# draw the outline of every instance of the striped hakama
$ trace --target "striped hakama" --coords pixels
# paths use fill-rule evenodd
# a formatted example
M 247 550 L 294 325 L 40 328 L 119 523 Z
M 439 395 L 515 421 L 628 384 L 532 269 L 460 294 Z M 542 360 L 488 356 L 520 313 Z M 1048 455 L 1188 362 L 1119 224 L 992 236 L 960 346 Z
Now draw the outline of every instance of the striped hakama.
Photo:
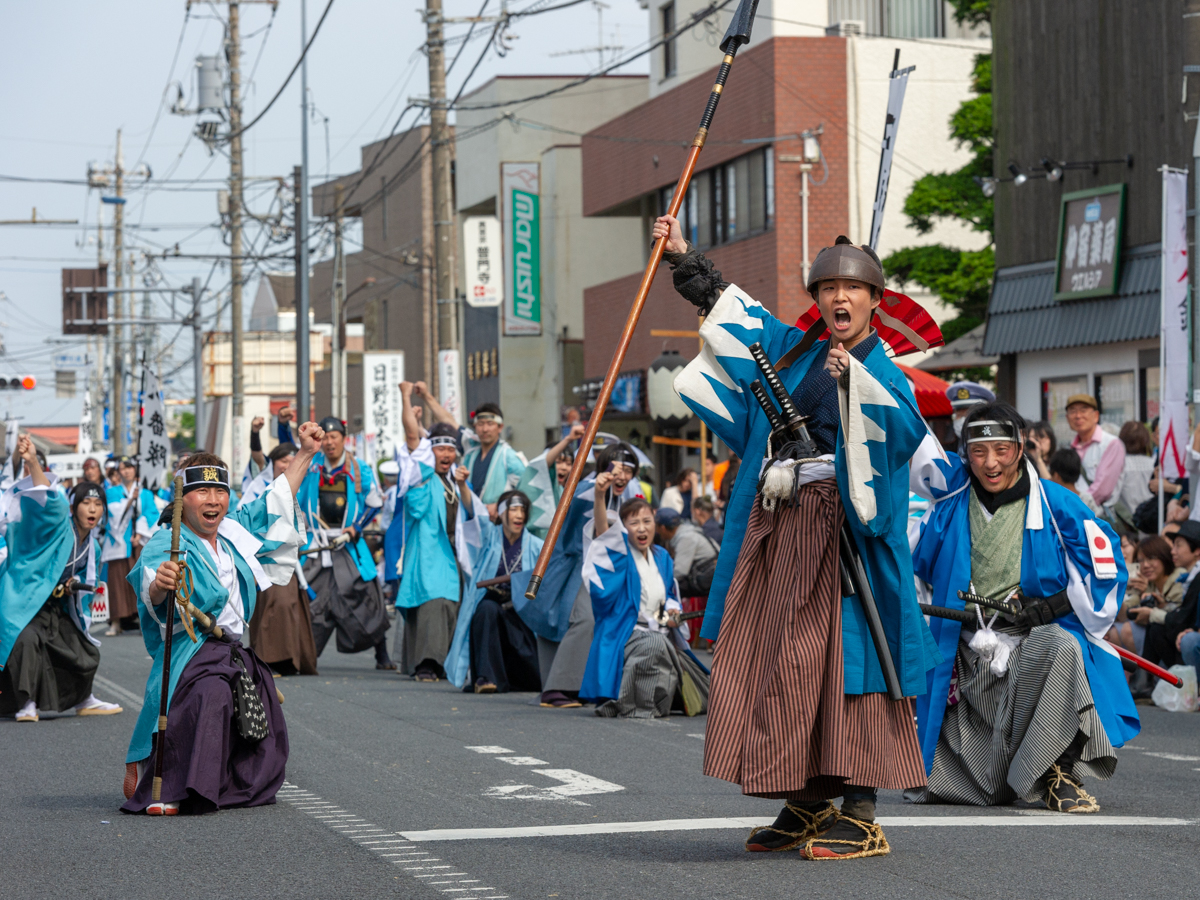
M 925 775 L 910 698 L 896 703 L 883 694 L 844 695 L 838 531 L 844 515 L 835 479 L 801 485 L 794 504 L 769 513 L 756 500 L 728 594 L 720 636 L 715 646 L 703 773 L 739 784 L 747 795 L 798 801 L 820 800 L 840 796 L 846 784 L 903 790 L 924 785 Z
M 1090 774 L 1103 780 L 1112 776 L 1118 760 L 1095 708 L 1078 641 L 1058 625 L 1035 626 L 1012 653 L 1006 675 L 994 676 L 988 663 L 967 645 L 970 635 L 959 642 L 950 699 L 945 712 L 927 788 L 914 792 L 907 798 L 918 803 L 948 802 L 984 806 L 1008 804 L 1019 798 L 1033 803 L 1046 799 L 1045 775 L 1062 754 L 1070 750 L 1076 775 Z

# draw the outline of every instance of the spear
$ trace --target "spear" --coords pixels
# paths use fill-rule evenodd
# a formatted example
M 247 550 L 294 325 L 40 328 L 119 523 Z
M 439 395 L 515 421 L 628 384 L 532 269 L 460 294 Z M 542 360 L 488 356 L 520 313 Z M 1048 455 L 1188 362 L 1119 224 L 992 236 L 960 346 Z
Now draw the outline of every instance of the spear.
M 655 244 L 589 420 L 536 564 L 525 595 L 530 600 L 535 599 L 580 479 L 633 335 L 664 253 L 668 237 L 664 236 Z M 686 195 L 700 153 L 706 141 L 713 118 L 736 54 L 740 46 L 749 42 L 758 0 L 741 0 L 720 46 L 724 55 L 684 166 L 671 199 L 667 215 L 676 216 Z
M 172 591 L 166 599 L 166 617 L 160 697 L 160 709 L 157 726 L 154 768 L 152 784 L 152 803 L 161 803 L 162 776 L 164 761 L 169 695 L 170 670 L 176 600 L 176 592 Z M 170 557 L 171 562 L 178 562 L 179 555 L 181 523 L 183 499 L 183 477 L 177 475 L 174 484 L 174 502 L 172 514 L 172 533 Z

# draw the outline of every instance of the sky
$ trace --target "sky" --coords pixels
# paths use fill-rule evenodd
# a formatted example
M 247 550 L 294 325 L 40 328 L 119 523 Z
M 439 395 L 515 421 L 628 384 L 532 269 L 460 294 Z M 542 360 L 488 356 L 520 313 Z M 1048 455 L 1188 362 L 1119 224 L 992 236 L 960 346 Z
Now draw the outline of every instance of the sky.
M 21 416 L 25 425 L 76 423 L 83 400 L 55 398 L 53 355 L 82 349 L 80 342 L 61 335 L 61 267 L 94 267 L 101 191 L 57 181 L 85 182 L 90 163 L 102 168 L 114 159 L 117 129 L 121 129 L 126 170 L 147 166 L 152 180 L 128 176 L 125 247 L 153 253 L 176 246 L 185 254 L 228 253 L 219 225 L 216 193 L 228 175 L 228 159 L 192 135 L 197 117 L 170 113 L 180 85 L 186 104 L 195 105 L 195 57 L 220 53 L 227 4 L 176 0 L 126 0 L 109 5 L 77 0 L 43 0 L 29 4 L 5 4 L 0 46 L 0 220 L 28 220 L 35 206 L 39 219 L 78 220 L 78 225 L 0 225 L 0 331 L 4 344 L 0 377 L 36 376 L 40 385 L 33 391 L 0 391 L 0 415 Z M 428 94 L 423 22 L 417 2 L 334 0 L 308 54 L 310 183 L 360 168 L 360 146 L 386 136 L 409 99 Z M 463 50 L 447 81 L 452 96 L 484 50 L 468 91 L 499 74 L 584 74 L 598 68 L 598 53 L 569 51 L 619 44 L 628 56 L 649 41 L 649 15 L 633 0 L 588 1 L 513 22 L 505 56 L 487 44 L 491 26 L 477 26 L 474 39 L 462 46 L 468 25 L 447 25 L 447 60 Z M 275 15 L 267 3 L 242 2 L 244 121 L 257 115 L 283 83 L 301 52 L 300 4 L 305 1 L 310 36 L 329 0 L 280 0 Z M 261 121 L 245 133 L 245 173 L 257 177 L 289 176 L 300 160 L 300 76 L 298 72 Z M 161 285 L 186 285 L 197 275 L 213 293 L 226 290 L 229 267 L 208 260 L 156 260 L 149 275 Z M 191 397 L 190 329 L 162 362 L 168 396 Z M 246 194 L 251 213 L 268 214 L 279 209 L 275 182 L 248 182 Z M 482 0 L 444 0 L 446 17 L 478 15 Z M 290 235 L 272 245 L 253 228 L 246 233 L 260 251 L 292 254 Z M 103 204 L 105 245 L 112 262 L 111 205 Z M 511 0 L 510 10 L 557 4 L 563 0 Z M 647 56 L 616 71 L 629 75 L 648 72 Z M 152 315 L 170 315 L 168 295 L 157 295 Z M 258 278 L 251 277 L 243 297 L 247 319 Z M 165 342 L 180 332 L 179 326 L 159 326 Z M 484 16 L 499 11 L 499 0 L 487 0 Z M 220 327 L 231 326 L 225 309 Z M 417 121 L 409 114 L 401 130 Z M 210 317 L 218 299 L 205 307 Z

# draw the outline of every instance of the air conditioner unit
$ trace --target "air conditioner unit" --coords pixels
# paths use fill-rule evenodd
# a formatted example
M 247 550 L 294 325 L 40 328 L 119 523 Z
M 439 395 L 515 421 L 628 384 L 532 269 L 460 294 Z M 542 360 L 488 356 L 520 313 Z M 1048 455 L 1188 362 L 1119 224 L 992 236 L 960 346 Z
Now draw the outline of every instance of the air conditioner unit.
M 843 19 L 826 27 L 825 32 L 826 36 L 848 37 L 851 36 L 861 36 L 866 33 L 866 28 L 863 20 Z

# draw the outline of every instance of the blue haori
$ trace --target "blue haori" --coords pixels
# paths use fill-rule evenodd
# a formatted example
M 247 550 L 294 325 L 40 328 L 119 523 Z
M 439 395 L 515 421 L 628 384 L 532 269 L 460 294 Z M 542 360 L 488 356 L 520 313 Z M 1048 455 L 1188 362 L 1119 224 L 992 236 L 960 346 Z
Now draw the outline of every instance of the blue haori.
M 299 549 L 307 541 L 303 521 L 296 514 L 296 505 L 286 476 L 280 476 L 256 502 L 228 514 L 220 523 L 217 539 L 233 559 L 244 609 L 240 616 L 247 622 L 252 618 L 258 590 L 288 583 L 294 572 Z M 165 605 L 156 611 L 147 593 L 159 566 L 170 557 L 171 529 L 162 529 L 148 541 L 127 579 L 138 596 L 138 609 L 144 643 L 152 661 L 143 704 L 127 753 L 127 762 L 137 762 L 149 758 L 159 710 L 165 630 Z M 180 526 L 180 550 L 195 583 L 190 602 L 216 622 L 230 596 L 219 580 L 216 561 L 207 543 L 186 526 Z M 174 621 L 168 703 L 189 661 L 208 638 L 197 629 L 197 643 L 190 642 L 177 614 Z
M 570 613 L 582 583 L 583 558 L 590 540 L 590 528 L 585 538 L 585 528 L 594 517 L 595 477 L 593 473 L 580 481 L 576 489 L 557 541 L 553 549 L 536 599 L 528 600 L 525 596 L 533 568 L 513 574 L 512 586 L 514 607 L 522 619 L 537 636 L 556 643 L 562 641 L 568 629 Z M 609 510 L 615 512 L 623 502 L 643 496 L 641 487 L 637 479 L 632 478 L 618 498 L 609 497 Z
M 873 590 L 904 696 L 924 694 L 927 672 L 941 660 L 917 603 L 906 530 L 909 490 L 908 461 L 927 433 L 905 376 L 888 357 L 882 341 L 860 362 L 851 355 L 847 379 L 838 385 L 839 423 L 833 466 L 847 520 Z M 756 497 L 760 463 L 768 454 L 769 422 L 748 388 L 761 377 L 747 347 L 760 342 L 769 360 L 780 361 L 804 336 L 799 328 L 783 324 L 735 284 L 727 287 L 700 328 L 705 347 L 675 380 L 675 389 L 682 399 L 744 462 L 733 489 L 726 514 L 725 533 L 700 636 L 717 640 L 728 592 Z M 855 597 L 843 598 L 842 629 L 845 694 L 885 692 L 886 686 L 860 603 Z M 828 341 L 819 341 L 778 373 L 789 394 L 795 391 L 812 365 L 826 356 Z M 820 320 L 812 327 L 825 329 Z
M 503 526 L 491 524 L 485 514 L 474 519 L 482 530 L 481 546 L 472 549 L 472 567 L 475 574 L 465 583 L 452 644 L 444 664 L 447 679 L 459 689 L 465 686 L 470 675 L 471 652 L 470 638 L 472 621 L 479 603 L 488 590 L 476 587 L 478 581 L 495 577 L 503 552 Z M 543 545 L 543 540 L 523 529 L 520 541 L 520 571 L 532 571 Z
M 505 441 L 500 440 L 493 446 L 487 466 L 487 474 L 483 484 L 475 484 L 472 478 L 471 487 L 484 504 L 496 503 L 501 495 L 511 488 L 516 486 L 526 471 L 526 462 L 519 452 Z M 463 430 L 463 440 L 467 448 L 461 464 L 473 473 L 481 452 L 478 440 L 470 430 Z
M 5 538 L 11 553 L 0 562 L 0 670 L 5 667 L 15 642 L 50 597 L 77 549 L 69 502 L 58 486 L 59 478 L 50 472 L 47 486 L 35 486 L 29 476 L 19 479 L 5 495 Z M 95 647 L 100 645 L 89 633 L 91 593 L 73 592 L 59 601 L 72 622 Z M 87 584 L 96 584 L 98 543 L 94 531 L 89 535 L 85 568 Z
M 383 505 L 383 496 L 376 484 L 372 468 L 357 461 L 349 451 L 345 451 L 341 465 L 329 474 L 345 473 L 347 483 L 343 521 L 324 523 L 330 531 L 339 532 L 345 527 L 357 528 L 358 536 L 345 545 L 363 581 L 370 582 L 376 578 L 377 572 L 374 559 L 363 535 L 363 530 Z M 302 549 L 307 549 L 311 546 L 327 546 L 331 539 L 320 522 L 320 480 L 326 461 L 324 454 L 317 452 L 295 499 L 306 520 L 308 529 L 308 541 Z
M 1125 595 L 1128 574 L 1122 555 L 1110 551 L 1121 543 L 1108 524 L 1096 518 L 1076 495 L 1052 482 L 1039 480 L 1033 466 L 1027 462 L 1032 490 L 1027 502 L 1021 561 L 1020 593 L 1040 599 L 1066 590 L 1073 612 L 1055 621 L 1078 641 L 1096 712 L 1113 747 L 1120 747 L 1140 732 L 1140 722 L 1119 657 L 1104 640 Z M 933 605 L 962 610 L 965 605 L 956 594 L 969 588 L 971 577 L 971 539 L 968 512 L 970 486 L 967 465 L 957 456 L 946 456 L 931 434 L 913 460 L 913 490 L 934 503 L 911 530 L 914 568 Z M 958 621 L 934 617 L 929 625 L 945 661 L 928 674 L 928 693 L 917 701 L 918 729 L 927 772 L 931 771 L 947 703 L 961 628 Z M 1117 572 L 1106 577 L 1097 573 L 1088 531 L 1104 535 Z
M 428 438 L 423 438 L 412 452 L 403 444 L 395 457 L 400 469 L 397 484 L 397 504 L 403 503 L 402 525 L 405 537 L 402 576 L 394 605 L 405 610 L 418 607 L 431 600 L 444 599 L 456 603 L 460 601 L 460 567 L 466 579 L 475 571 L 472 560 L 483 543 L 478 518 L 487 518 L 487 511 L 472 494 L 472 509 L 464 510 L 457 483 L 450 479 L 455 495 L 454 546 L 450 542 L 444 481 L 436 472 L 434 455 Z
M 135 532 L 146 542 L 156 530 L 159 512 L 154 493 L 144 488 L 127 488 L 123 485 L 108 486 L 106 490 L 107 522 L 102 548 L 102 562 L 129 558 L 133 552 L 132 538 Z

